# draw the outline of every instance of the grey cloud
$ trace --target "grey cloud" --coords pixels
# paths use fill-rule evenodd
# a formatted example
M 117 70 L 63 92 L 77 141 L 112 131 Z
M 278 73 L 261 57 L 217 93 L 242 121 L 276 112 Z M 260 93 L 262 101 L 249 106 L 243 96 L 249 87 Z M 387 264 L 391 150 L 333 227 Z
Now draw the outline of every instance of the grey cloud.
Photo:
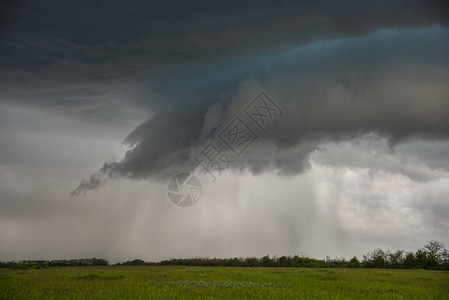
M 448 1 L 225 1 L 126 1 L 42 1 L 37 3 L 30 1 L 0 2 L 0 241 L 1 260 L 38 258 L 103 257 L 114 263 L 138 257 L 148 260 L 195 256 L 250 256 L 302 254 L 314 257 L 360 255 L 376 247 L 415 250 L 428 238 L 448 242 L 448 86 Z M 238 158 L 229 151 L 235 161 L 228 173 L 224 171 L 214 185 L 203 179 L 204 193 L 198 205 L 186 210 L 175 209 L 167 199 L 167 179 L 174 174 L 194 169 L 193 159 L 211 139 L 225 149 L 216 136 L 237 114 L 254 126 L 241 110 L 262 88 L 284 108 L 284 114 L 264 133 L 254 127 L 260 137 Z M 72 194 L 84 197 L 66 197 L 82 177 L 91 173 Z
M 191 105 L 182 114 L 160 114 L 146 122 L 129 135 L 125 142 L 131 147 L 122 161 L 110 164 L 111 174 L 134 178 L 149 178 L 164 180 L 173 175 L 177 170 L 192 170 L 194 166 L 192 156 L 200 151 L 200 146 L 208 139 L 217 139 L 217 135 L 264 87 L 285 110 L 285 114 L 271 126 L 234 166 L 235 170 L 249 169 L 256 173 L 273 170 L 281 174 L 294 174 L 308 167 L 307 155 L 320 148 L 321 143 L 353 139 L 371 132 L 388 138 L 391 147 L 406 139 L 414 137 L 426 139 L 449 139 L 449 91 L 446 84 L 449 77 L 446 55 L 443 50 L 449 48 L 445 38 L 446 30 L 438 26 L 416 31 L 390 31 L 380 32 L 364 38 L 332 41 L 310 45 L 272 58 L 273 62 L 269 69 L 260 71 L 258 79 L 243 80 L 237 87 L 232 87 L 236 78 L 242 78 L 239 72 L 224 79 L 224 83 L 229 82 L 231 86 L 222 92 L 216 92 L 209 101 L 190 101 L 179 106 Z M 419 63 L 413 61 L 418 53 L 423 57 Z M 408 46 L 408 56 L 399 52 Z M 396 57 L 400 57 L 396 63 L 391 61 Z M 437 66 L 435 60 L 441 62 Z
M 87 190 L 96 189 L 106 178 L 120 176 L 132 178 L 167 178 L 172 176 L 176 169 L 182 167 L 188 170 L 193 169 L 193 164 L 189 152 L 190 147 L 196 142 L 203 123 L 201 119 L 189 117 L 179 112 L 158 115 L 145 122 L 136 128 L 123 142 L 131 147 L 126 153 L 125 157 L 121 162 L 105 163 L 101 169 L 87 180 L 83 180 L 77 189 L 70 194 L 76 195 Z
M 372 176 L 379 176 L 384 173 L 399 174 L 404 176 L 416 182 L 421 182 L 425 183 L 438 180 L 445 177 L 445 172 L 449 171 L 447 167 L 447 162 L 448 156 L 446 152 L 448 142 L 432 143 L 422 141 L 418 139 L 410 140 L 397 146 L 394 153 L 390 151 L 386 139 L 376 135 L 373 134 L 365 136 L 361 136 L 356 139 L 334 143 L 324 144 L 320 150 L 313 153 L 310 158 L 315 164 L 337 168 L 347 168 L 351 170 L 368 170 Z M 436 156 L 435 153 L 442 153 Z
M 56 1 L 45 1 L 38 4 L 26 1 L 19 1 L 14 5 L 3 6 L 4 24 L 0 31 L 1 42 L 0 47 L 0 77 L 5 84 L 1 85 L 2 90 L 11 90 L 12 97 L 22 86 L 33 92 L 36 88 L 28 82 L 35 77 L 40 78 L 40 85 L 51 87 L 58 84 L 55 79 L 63 78 L 67 83 L 96 82 L 102 90 L 118 85 L 130 92 L 137 86 L 130 87 L 123 83 L 132 80 L 143 93 L 125 101 L 134 101 L 153 110 L 165 110 L 168 102 L 179 104 L 175 99 L 193 91 L 179 87 L 190 78 L 199 76 L 215 65 L 251 56 L 268 55 L 319 40 L 363 35 L 381 28 L 413 27 L 448 23 L 448 7 L 446 1 L 378 1 L 370 4 L 358 1 L 303 1 L 299 2 L 243 1 L 232 1 L 219 4 L 208 1 L 195 1 L 187 3 L 183 1 L 129 1 L 125 6 L 119 1 L 67 1 L 63 3 Z M 38 102 L 40 98 L 20 99 L 28 104 Z M 90 100 L 91 95 L 88 90 L 84 95 Z M 20 86 L 8 87 L 19 82 Z

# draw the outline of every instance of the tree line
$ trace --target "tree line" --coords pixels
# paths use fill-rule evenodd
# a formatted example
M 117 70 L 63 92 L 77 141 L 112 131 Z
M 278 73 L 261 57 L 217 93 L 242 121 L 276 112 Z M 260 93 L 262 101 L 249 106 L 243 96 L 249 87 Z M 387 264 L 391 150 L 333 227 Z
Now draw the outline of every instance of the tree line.
M 16 261 L 0 262 L 0 268 L 10 267 L 16 269 L 39 268 L 43 268 L 61 266 L 102 266 L 109 265 L 108 261 L 104 259 L 100 258 L 85 258 L 81 259 L 59 260 L 26 260 Z
M 254 257 L 240 258 L 206 258 L 200 257 L 163 260 L 159 262 L 146 262 L 140 259 L 132 260 L 117 264 L 118 265 L 151 265 L 194 266 L 251 267 L 300 267 L 323 268 L 387 268 L 410 269 L 424 269 L 449 270 L 449 253 L 442 242 L 434 241 L 429 241 L 423 247 L 415 252 L 407 252 L 403 250 L 387 251 L 380 249 L 376 249 L 364 255 L 361 261 L 356 257 L 348 260 L 343 257 L 330 259 L 330 256 L 323 260 L 311 258 L 303 256 L 271 256 L 267 255 L 261 258 Z
M 170 266 L 195 266 L 250 267 L 300 267 L 323 268 L 386 268 L 409 269 L 422 269 L 449 270 L 449 252 L 445 247 L 444 243 L 437 241 L 429 241 L 423 247 L 414 252 L 407 252 L 403 250 L 387 251 L 380 249 L 376 249 L 364 255 L 361 261 L 356 257 L 348 260 L 343 257 L 330 259 L 330 256 L 323 260 L 311 258 L 303 256 L 271 256 L 267 255 L 261 258 L 253 257 L 240 258 L 236 257 L 232 258 L 208 258 L 200 257 L 163 260 L 159 262 L 146 262 L 140 259 L 136 259 L 116 264 L 119 266 L 147 266 L 151 265 Z M 0 267 L 10 267 L 19 269 L 61 266 L 104 266 L 109 265 L 108 261 L 104 259 L 92 258 L 84 259 L 58 260 L 28 260 L 4 262 L 0 262 Z

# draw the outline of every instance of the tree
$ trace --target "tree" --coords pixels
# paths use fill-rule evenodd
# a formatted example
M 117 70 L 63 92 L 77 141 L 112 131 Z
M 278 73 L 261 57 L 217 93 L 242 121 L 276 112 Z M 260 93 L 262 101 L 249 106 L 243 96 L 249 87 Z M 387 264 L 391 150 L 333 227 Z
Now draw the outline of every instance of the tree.
M 397 250 L 393 252 L 388 251 L 387 254 L 388 263 L 389 263 L 391 267 L 395 268 L 400 267 L 403 263 L 405 259 L 404 254 L 404 250 Z
M 407 252 L 405 255 L 404 260 L 402 266 L 406 268 L 412 268 L 416 265 L 415 256 L 413 252 Z
M 284 267 L 288 266 L 288 261 L 286 256 L 282 256 L 281 257 L 280 256 L 278 260 L 278 264 L 280 267 Z
M 350 261 L 349 266 L 351 268 L 360 268 L 361 266 L 361 265 L 358 259 L 356 259 L 358 258 L 354 256 Z
M 141 259 L 133 259 L 135 260 L 128 261 L 123 263 L 123 265 L 137 266 L 141 266 L 146 265 L 145 261 L 144 261 Z
M 446 251 L 444 243 L 438 241 L 432 240 L 428 241 L 426 245 L 424 245 L 424 249 L 427 255 L 428 262 L 431 266 L 435 266 L 442 262 L 443 260 L 443 254 L 445 249 Z
M 428 256 L 427 252 L 423 249 L 418 249 L 415 254 L 415 262 L 414 267 L 425 268 L 427 268 L 432 265 L 429 263 Z
M 387 256 L 385 252 L 381 249 L 376 249 L 363 256 L 363 262 L 367 267 L 382 268 L 386 266 L 387 258 Z
M 263 266 L 268 267 L 268 266 L 272 266 L 272 264 L 273 264 L 271 259 L 270 259 L 269 255 L 265 255 L 267 256 L 262 257 L 262 260 L 261 261 Z
M 447 267 L 449 266 L 449 251 L 445 248 L 442 253 L 441 258 L 442 256 L 442 259 L 440 263 L 443 265 Z

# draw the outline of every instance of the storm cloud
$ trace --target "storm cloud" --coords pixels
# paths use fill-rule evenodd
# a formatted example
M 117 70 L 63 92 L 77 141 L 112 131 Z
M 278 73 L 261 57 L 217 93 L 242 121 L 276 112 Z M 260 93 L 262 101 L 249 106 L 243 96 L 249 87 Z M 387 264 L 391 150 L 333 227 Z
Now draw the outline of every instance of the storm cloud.
M 228 1 L 221 3 L 213 1 L 45 1 L 3 1 L 0 5 L 0 235 L 0 259 L 99 257 L 117 261 L 139 257 L 150 260 L 195 256 L 252 256 L 298 254 L 323 258 L 327 255 L 358 255 L 377 247 L 415 250 L 427 240 L 436 239 L 448 243 L 449 131 L 449 7 L 448 1 Z M 200 203 L 187 209 L 177 209 L 167 199 L 167 182 L 175 173 L 195 171 L 204 187 Z M 283 110 L 263 131 L 245 112 L 245 107 L 263 91 Z M 238 117 L 258 136 L 239 156 L 222 141 L 220 135 Z M 211 141 L 232 160 L 227 170 L 214 172 L 216 183 L 197 164 L 196 159 Z
M 446 84 L 449 79 L 447 29 L 440 26 L 433 26 L 419 29 L 381 30 L 364 37 L 338 39 L 313 43 L 277 54 L 233 62 L 209 71 L 202 83 L 206 88 L 212 82 L 218 82 L 218 88 L 208 94 L 207 99 L 189 102 L 190 106 L 181 113 L 172 112 L 157 114 L 134 130 L 124 142 L 131 147 L 121 162 L 106 163 L 101 171 L 82 183 L 75 193 L 98 186 L 101 182 L 97 178 L 106 176 L 124 176 L 134 178 L 154 178 L 165 181 L 179 170 L 191 170 L 195 168 L 193 156 L 200 151 L 197 146 L 217 137 L 216 133 L 223 130 L 261 90 L 266 90 L 287 112 L 268 129 L 232 167 L 240 171 L 247 168 L 256 174 L 269 170 L 288 175 L 300 172 L 308 166 L 307 157 L 324 143 L 331 141 L 335 142 L 352 139 L 371 133 L 387 138 L 392 151 L 397 143 L 409 139 L 444 140 L 449 137 L 449 89 Z

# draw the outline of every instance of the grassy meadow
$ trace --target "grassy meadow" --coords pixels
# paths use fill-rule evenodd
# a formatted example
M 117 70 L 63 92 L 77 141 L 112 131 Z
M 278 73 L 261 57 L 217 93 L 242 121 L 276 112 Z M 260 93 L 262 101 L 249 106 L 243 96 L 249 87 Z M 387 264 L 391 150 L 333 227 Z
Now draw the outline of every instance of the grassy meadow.
M 449 272 L 424 270 L 349 269 L 278 268 L 211 267 L 142 266 L 106 266 L 104 267 L 58 267 L 43 269 L 30 269 L 24 270 L 0 269 L 0 299 L 71 299 L 75 298 L 90 299 L 140 299 L 157 298 L 172 299 L 205 298 L 291 298 L 394 299 L 449 299 Z

